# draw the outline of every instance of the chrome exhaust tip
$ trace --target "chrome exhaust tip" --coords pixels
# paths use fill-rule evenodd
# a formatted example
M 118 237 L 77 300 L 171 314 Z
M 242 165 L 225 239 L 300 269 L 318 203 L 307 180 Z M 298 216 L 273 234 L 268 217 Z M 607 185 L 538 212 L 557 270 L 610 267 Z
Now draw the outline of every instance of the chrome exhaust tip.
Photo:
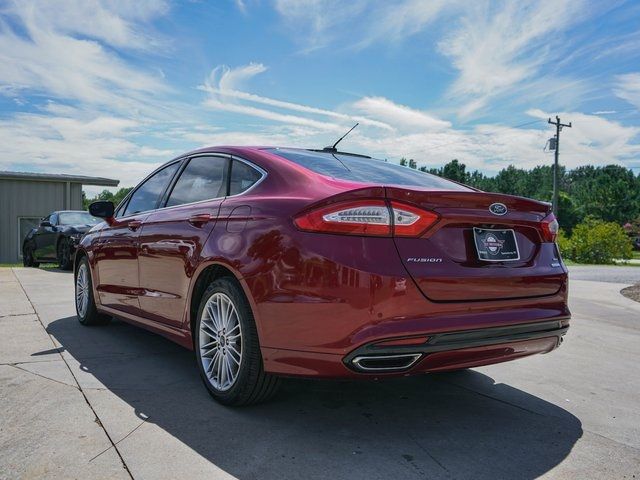
M 385 371 L 389 372 L 406 370 L 412 366 L 421 358 L 422 354 L 420 353 L 414 353 L 410 354 L 384 355 L 360 356 L 355 357 L 351 362 L 354 367 L 358 370 L 366 372 L 380 372 Z

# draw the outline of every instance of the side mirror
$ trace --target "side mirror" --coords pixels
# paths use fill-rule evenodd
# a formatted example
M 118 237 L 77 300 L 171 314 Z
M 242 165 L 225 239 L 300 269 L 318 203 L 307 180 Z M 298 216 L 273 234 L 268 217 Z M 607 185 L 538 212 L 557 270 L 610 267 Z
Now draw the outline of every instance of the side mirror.
M 51 225 L 50 221 L 44 220 L 40 222 L 40 226 L 43 227 L 52 227 L 52 223 Z
M 92 216 L 108 220 L 113 218 L 115 207 L 112 201 L 98 201 L 90 204 L 89 208 L 89 212 Z

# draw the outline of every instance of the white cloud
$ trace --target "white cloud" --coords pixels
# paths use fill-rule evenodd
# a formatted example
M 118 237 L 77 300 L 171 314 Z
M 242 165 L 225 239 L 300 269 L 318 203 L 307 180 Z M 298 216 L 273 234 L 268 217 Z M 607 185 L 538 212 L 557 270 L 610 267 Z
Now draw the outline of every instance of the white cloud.
M 576 112 L 563 112 L 558 114 L 564 123 L 572 121 L 572 128 L 563 129 L 561 139 L 561 155 L 562 163 L 570 167 L 574 167 L 587 164 L 598 165 L 613 163 L 620 163 L 637 158 L 640 154 L 640 127 L 622 125 L 618 122 L 597 116 Z M 534 109 L 528 112 L 531 116 L 540 118 L 545 120 L 555 114 Z
M 109 2 L 110 8 L 105 7 L 106 3 L 67 0 L 62 2 L 15 2 L 1 10 L 5 17 L 12 20 L 12 26 L 0 17 L 0 94 L 19 97 L 24 93 L 30 94 L 37 93 L 61 99 L 75 100 L 87 104 L 98 105 L 130 114 L 148 110 L 149 96 L 170 90 L 160 77 L 135 67 L 121 59 L 113 50 L 105 46 L 127 46 L 131 48 L 145 48 L 155 44 L 143 34 L 141 23 L 167 10 L 164 3 L 138 2 L 134 5 L 126 2 Z
M 44 28 L 62 35 L 78 35 L 100 41 L 110 46 L 128 49 L 150 49 L 162 44 L 156 35 L 148 35 L 140 27 L 141 23 L 147 25 L 153 20 L 167 13 L 170 8 L 166 0 L 147 0 L 108 2 L 96 0 L 59 0 L 55 2 L 31 0 L 21 0 L 10 3 L 1 13 L 25 23 L 32 34 L 34 28 Z
M 352 0 L 348 2 L 337 0 L 275 0 L 275 8 L 288 27 L 294 34 L 299 42 L 305 46 L 304 51 L 308 52 L 331 45 L 363 48 L 378 42 L 398 42 L 421 31 L 428 25 L 436 20 L 443 13 L 457 8 L 465 3 L 461 0 L 401 0 L 381 2 L 368 2 L 364 0 Z
M 616 76 L 617 84 L 614 93 L 619 97 L 625 100 L 639 109 L 640 109 L 640 74 L 639 72 Z
M 247 7 L 244 1 L 245 0 L 235 0 L 236 7 L 240 10 L 243 14 L 247 12 Z
M 176 153 L 169 150 L 160 151 L 153 147 L 138 144 L 133 139 L 145 127 L 137 121 L 77 110 L 67 110 L 66 115 L 53 115 L 49 112 L 42 114 L 18 114 L 8 119 L 0 120 L 0 142 L 3 146 L 3 154 L 0 158 L 0 170 L 23 170 L 55 172 L 101 176 L 121 180 L 121 186 L 130 186 L 136 183 L 153 169 L 156 164 L 167 160 Z
M 216 66 L 211 72 L 208 78 L 204 84 L 209 87 L 216 86 L 221 90 L 236 90 L 245 87 L 248 80 L 257 75 L 266 71 L 267 67 L 260 63 L 254 63 L 252 62 L 247 65 L 234 68 L 224 65 Z
M 398 2 L 385 2 L 371 12 L 371 17 L 365 23 L 367 27 L 361 40 L 357 42 L 357 46 L 364 47 L 376 42 L 399 42 L 424 30 L 426 26 L 434 22 L 444 14 L 459 7 L 463 3 L 459 0 L 405 0 Z
M 458 24 L 439 44 L 440 51 L 450 58 L 454 67 L 461 73 L 450 89 L 450 98 L 465 102 L 459 112 L 465 118 L 486 106 L 492 97 L 506 93 L 515 86 L 533 78 L 541 65 L 548 61 L 558 50 L 558 34 L 584 17 L 582 1 L 541 2 L 528 0 L 519 2 L 507 2 L 496 4 L 481 2 L 471 4 Z
M 286 24 L 298 37 L 304 45 L 307 52 L 327 46 L 344 31 L 344 25 L 352 26 L 351 20 L 362 13 L 368 3 L 364 0 L 351 0 L 347 2 L 340 0 L 275 0 L 274 5 L 276 10 L 283 18 Z
M 417 110 L 404 105 L 397 104 L 386 98 L 382 97 L 364 97 L 351 104 L 351 108 L 364 113 L 374 118 L 384 121 L 393 126 L 402 130 L 422 130 L 427 131 L 436 130 L 440 130 L 451 127 L 451 123 L 447 121 L 437 118 L 423 111 Z
M 313 127 L 322 130 L 339 130 L 340 128 L 335 124 L 315 120 L 300 116 L 280 113 L 270 110 L 258 108 L 251 106 L 232 103 L 222 102 L 214 98 L 205 99 L 204 105 L 212 109 L 241 114 L 278 122 L 304 126 Z
M 246 86 L 249 79 L 267 70 L 263 64 L 251 63 L 244 66 L 233 68 L 223 65 L 215 67 L 204 83 L 198 88 L 208 93 L 209 97 L 205 100 L 204 105 L 213 109 L 252 116 L 274 121 L 324 130 L 337 130 L 344 129 L 338 123 L 295 115 L 287 114 L 275 110 L 259 108 L 246 103 L 255 103 L 283 110 L 293 111 L 314 116 L 325 117 L 338 121 L 357 122 L 391 131 L 393 127 L 386 123 L 359 115 L 351 115 L 340 112 L 274 99 L 239 90 L 237 88 Z

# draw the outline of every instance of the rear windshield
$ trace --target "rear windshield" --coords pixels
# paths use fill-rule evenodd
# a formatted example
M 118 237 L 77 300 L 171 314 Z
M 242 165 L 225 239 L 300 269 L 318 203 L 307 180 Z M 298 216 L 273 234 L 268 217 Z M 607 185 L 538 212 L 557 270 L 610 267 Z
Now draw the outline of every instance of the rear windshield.
M 471 191 L 471 189 L 431 174 L 382 160 L 337 153 L 318 152 L 305 150 L 272 148 L 267 151 L 285 158 L 317 173 L 339 179 L 367 183 L 376 183 L 388 185 L 416 186 L 439 190 Z

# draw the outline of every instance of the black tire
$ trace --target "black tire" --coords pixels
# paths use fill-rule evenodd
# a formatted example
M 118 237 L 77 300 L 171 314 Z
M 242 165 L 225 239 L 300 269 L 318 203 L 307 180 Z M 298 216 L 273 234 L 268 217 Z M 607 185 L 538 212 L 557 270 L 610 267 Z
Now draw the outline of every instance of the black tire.
M 78 264 L 74 277 L 74 295 L 77 317 L 80 323 L 85 326 L 106 325 L 111 320 L 110 316 L 102 314 L 98 312 L 95 304 L 92 286 L 91 271 L 87 258 L 83 257 Z M 87 296 L 87 303 L 85 308 L 81 310 L 78 298 L 79 281 L 82 274 L 82 268 L 86 277 L 85 292 Z
M 35 259 L 33 253 L 33 249 L 30 245 L 25 245 L 23 249 L 23 266 L 27 267 L 31 267 L 38 268 L 39 266 L 39 262 L 35 261 Z
M 237 406 L 254 404 L 266 401 L 275 395 L 280 385 L 280 378 L 265 372 L 254 318 L 249 304 L 241 288 L 233 278 L 223 277 L 212 282 L 202 296 L 195 321 L 194 336 L 194 349 L 196 353 L 197 364 L 200 375 L 208 391 L 213 398 L 224 405 Z M 221 293 L 227 296 L 232 302 L 236 310 L 238 320 L 240 324 L 241 360 L 235 381 L 228 390 L 221 390 L 214 385 L 207 375 L 202 359 L 200 346 L 201 328 L 203 313 L 209 299 L 217 293 Z
M 73 264 L 71 257 L 71 248 L 70 239 L 63 238 L 58 242 L 57 251 L 57 255 L 58 265 L 61 270 L 72 270 Z

